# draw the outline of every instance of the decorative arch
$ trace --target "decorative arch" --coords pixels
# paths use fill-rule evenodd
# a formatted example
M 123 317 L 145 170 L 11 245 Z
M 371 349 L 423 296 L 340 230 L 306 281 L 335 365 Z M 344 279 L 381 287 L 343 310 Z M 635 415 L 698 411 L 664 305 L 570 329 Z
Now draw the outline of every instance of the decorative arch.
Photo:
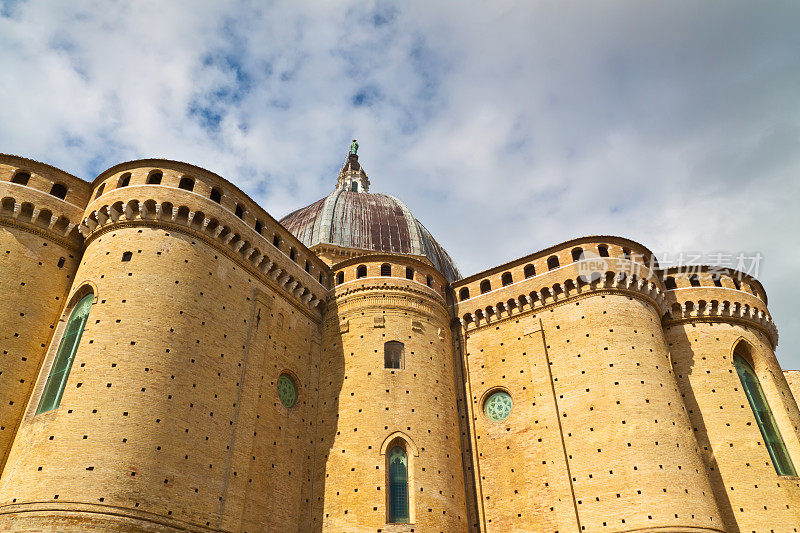
M 751 345 L 742 339 L 738 339 L 733 348 L 733 356 L 732 361 L 739 378 L 768 453 L 776 473 L 780 476 L 797 476 L 796 471 L 767 398 L 763 391 L 758 375 L 752 363 L 753 359 L 753 351 Z
M 381 445 L 380 452 L 385 458 L 385 475 L 386 519 L 387 523 L 415 523 L 415 516 L 414 463 L 419 454 L 418 448 L 407 434 L 397 431 L 388 436 Z

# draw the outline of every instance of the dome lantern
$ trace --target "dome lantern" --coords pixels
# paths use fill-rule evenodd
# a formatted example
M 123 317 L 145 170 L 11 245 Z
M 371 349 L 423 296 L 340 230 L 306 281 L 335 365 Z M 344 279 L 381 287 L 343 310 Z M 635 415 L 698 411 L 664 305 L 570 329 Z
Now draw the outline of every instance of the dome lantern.
M 405 204 L 394 196 L 369 192 L 370 180 L 358 161 L 358 143 L 354 141 L 338 176 L 336 187 L 328 196 L 308 206 L 295 211 L 282 218 L 280 223 L 327 263 L 333 264 L 353 256 L 375 253 L 408 254 L 429 262 L 451 282 L 461 278 L 460 273 L 447 252 L 433 237 L 429 231 L 416 219 Z

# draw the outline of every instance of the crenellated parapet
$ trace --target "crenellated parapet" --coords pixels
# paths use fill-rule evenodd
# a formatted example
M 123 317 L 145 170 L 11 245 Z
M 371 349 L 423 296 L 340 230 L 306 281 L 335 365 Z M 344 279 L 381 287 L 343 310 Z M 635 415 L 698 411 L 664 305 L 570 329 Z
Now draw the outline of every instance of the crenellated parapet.
M 762 285 L 752 276 L 732 269 L 709 266 L 694 266 L 673 267 L 660 272 L 660 276 L 665 280 L 666 291 L 666 308 L 664 316 L 665 325 L 670 325 L 687 322 L 725 322 L 750 324 L 768 335 L 774 350 L 778 343 L 778 331 L 767 308 L 767 297 Z
M 330 272 L 327 266 L 246 196 L 216 175 L 190 165 L 160 160 L 145 160 L 141 167 L 128 163 L 101 174 L 95 182 L 94 200 L 88 205 L 78 229 L 87 242 L 120 225 L 141 225 L 171 228 L 200 237 L 270 284 L 275 285 L 287 295 L 312 309 L 319 309 L 327 296 Z
M 657 264 L 650 251 L 637 243 L 616 237 L 587 237 L 566 242 L 457 282 L 453 286 L 457 301 L 455 314 L 463 327 L 467 329 L 479 328 L 515 316 L 598 293 L 625 293 L 647 301 L 662 314 L 666 311 L 665 289 L 654 268 Z
M 55 241 L 71 249 L 78 249 L 83 239 L 77 230 L 85 206 L 90 196 L 91 189 L 89 184 L 80 179 L 54 167 L 25 158 L 2 154 L 0 158 L 0 224 L 16 226 Z
M 386 307 L 405 308 L 429 315 L 439 315 L 446 311 L 446 299 L 447 281 L 432 265 L 409 256 L 385 254 L 372 254 L 340 262 L 333 267 L 334 286 L 331 292 L 332 296 L 331 305 L 335 305 L 338 316 L 346 315 L 351 310 L 369 307 L 381 308 Z

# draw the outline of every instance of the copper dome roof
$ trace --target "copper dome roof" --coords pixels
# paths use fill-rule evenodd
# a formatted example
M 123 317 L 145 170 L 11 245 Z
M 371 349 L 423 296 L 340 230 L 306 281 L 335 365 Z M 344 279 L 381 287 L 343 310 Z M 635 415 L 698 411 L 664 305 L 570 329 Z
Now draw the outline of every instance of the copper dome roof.
M 397 254 L 410 254 L 424 256 L 451 282 L 461 278 L 459 271 L 448 254 L 429 232 L 411 213 L 407 206 L 400 200 L 390 195 L 369 193 L 369 181 L 357 161 L 357 156 L 351 154 L 340 174 L 336 189 L 326 197 L 306 207 L 297 210 L 280 219 L 281 224 L 308 247 L 320 244 L 330 244 L 341 247 Z

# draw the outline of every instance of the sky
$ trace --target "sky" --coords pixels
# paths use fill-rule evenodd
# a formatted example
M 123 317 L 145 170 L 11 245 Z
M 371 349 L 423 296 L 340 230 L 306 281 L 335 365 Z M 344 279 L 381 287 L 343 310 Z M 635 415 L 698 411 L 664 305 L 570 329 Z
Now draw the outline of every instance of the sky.
M 465 276 L 578 236 L 611 234 L 630 238 L 652 249 L 665 265 L 683 256 L 736 266 L 739 256 L 764 284 L 780 335 L 777 357 L 785 368 L 800 368 L 800 283 L 797 279 L 800 196 L 800 2 L 679 1 L 405 1 L 401 2 L 257 1 L 0 1 L 0 150 L 46 162 L 88 180 L 117 163 L 148 156 L 186 161 L 218 173 L 241 188 L 277 219 L 330 193 L 351 139 L 360 140 L 360 160 L 371 179 L 371 191 L 399 196 L 451 254 Z

